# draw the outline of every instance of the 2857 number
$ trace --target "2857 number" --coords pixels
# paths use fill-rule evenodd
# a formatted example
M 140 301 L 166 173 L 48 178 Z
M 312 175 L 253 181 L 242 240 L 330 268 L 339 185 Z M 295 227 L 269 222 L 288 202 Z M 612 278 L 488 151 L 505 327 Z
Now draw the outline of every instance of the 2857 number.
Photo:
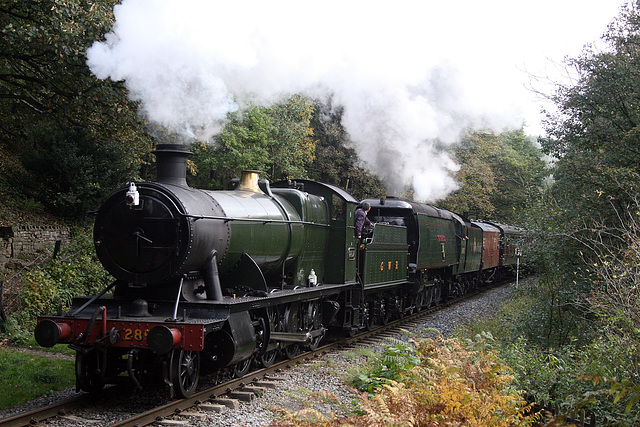
M 144 330 L 138 329 L 132 329 L 126 328 L 128 329 L 124 329 L 123 340 L 126 341 L 136 341 L 140 342 L 144 340 L 146 340 L 149 330 L 148 329 Z

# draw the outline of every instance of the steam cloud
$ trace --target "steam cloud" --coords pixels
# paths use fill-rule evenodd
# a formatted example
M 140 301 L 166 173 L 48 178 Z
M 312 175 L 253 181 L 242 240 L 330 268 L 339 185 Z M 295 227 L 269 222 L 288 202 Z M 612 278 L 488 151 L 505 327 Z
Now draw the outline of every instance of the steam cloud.
M 438 31 L 440 16 L 434 16 L 423 1 L 382 2 L 370 1 L 327 1 L 320 3 L 296 1 L 140 0 L 125 0 L 115 8 L 116 21 L 105 41 L 97 42 L 88 50 L 88 65 L 99 79 L 124 80 L 132 99 L 139 100 L 145 117 L 167 129 L 190 137 L 207 140 L 218 131 L 227 114 L 240 108 L 250 99 L 269 104 L 285 93 L 304 92 L 313 96 L 333 95 L 334 102 L 345 107 L 343 122 L 367 167 L 384 179 L 390 193 L 398 194 L 406 183 L 413 182 L 418 200 L 435 201 L 457 188 L 450 174 L 458 166 L 434 145 L 453 143 L 463 127 L 479 121 L 500 131 L 504 126 L 521 127 L 522 121 L 498 96 L 482 90 L 483 80 L 469 80 L 451 58 L 456 42 L 445 47 L 440 42 L 449 35 Z

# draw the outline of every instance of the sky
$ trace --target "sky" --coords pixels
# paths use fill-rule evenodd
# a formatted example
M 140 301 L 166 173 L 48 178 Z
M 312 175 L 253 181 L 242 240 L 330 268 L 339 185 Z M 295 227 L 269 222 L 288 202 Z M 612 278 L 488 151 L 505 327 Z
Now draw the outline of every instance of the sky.
M 150 122 L 190 140 L 213 141 L 228 113 L 240 110 L 251 101 L 269 105 L 287 94 L 302 92 L 321 98 L 329 96 L 344 108 L 343 122 L 365 167 L 382 178 L 390 193 L 399 193 L 407 183 L 412 183 L 420 200 L 436 201 L 459 187 L 451 175 L 459 167 L 440 147 L 456 143 L 463 128 L 470 126 L 494 130 L 517 129 L 524 126 L 527 135 L 543 134 L 540 111 L 543 100 L 531 90 L 550 91 L 541 81 L 560 81 L 563 57 L 578 55 L 585 44 L 596 42 L 618 12 L 623 0 L 608 0 L 586 3 L 576 0 L 542 0 L 532 1 L 482 0 L 437 1 L 429 0 L 327 0 L 320 2 L 285 0 L 224 0 L 125 0 L 115 8 L 116 24 L 104 40 L 98 40 L 87 52 L 87 63 L 98 78 L 124 81 L 131 98 L 141 102 L 141 115 Z

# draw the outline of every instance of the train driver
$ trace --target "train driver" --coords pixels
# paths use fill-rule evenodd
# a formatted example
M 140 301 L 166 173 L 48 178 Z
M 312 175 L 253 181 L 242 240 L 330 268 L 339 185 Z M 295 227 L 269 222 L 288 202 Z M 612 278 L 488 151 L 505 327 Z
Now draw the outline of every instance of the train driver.
M 362 239 L 363 230 L 371 226 L 371 221 L 367 218 L 367 213 L 370 209 L 370 205 L 368 202 L 364 202 L 361 206 L 356 209 L 355 214 L 355 232 L 358 239 Z

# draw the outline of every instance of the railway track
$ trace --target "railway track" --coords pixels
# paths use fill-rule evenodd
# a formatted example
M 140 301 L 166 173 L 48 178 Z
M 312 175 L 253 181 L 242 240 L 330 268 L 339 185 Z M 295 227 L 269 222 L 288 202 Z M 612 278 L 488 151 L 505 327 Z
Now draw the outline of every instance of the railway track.
M 435 313 L 468 300 L 487 290 L 508 284 L 503 282 L 468 293 L 462 297 L 451 300 L 393 321 L 369 331 L 364 331 L 353 337 L 346 337 L 326 344 L 313 351 L 303 353 L 293 358 L 280 361 L 270 367 L 253 371 L 240 378 L 236 378 L 204 388 L 189 398 L 170 401 L 108 424 L 110 426 L 145 426 L 176 415 L 195 416 L 192 408 L 197 407 L 217 411 L 225 407 L 234 408 L 238 400 L 249 401 L 263 393 L 266 388 L 275 387 L 280 373 L 300 364 L 312 362 L 337 349 L 341 349 L 384 341 L 386 337 L 400 334 L 402 329 L 420 324 Z M 0 426 L 21 426 L 39 424 L 51 418 L 59 417 L 78 424 L 97 425 L 95 421 L 76 414 L 95 405 L 100 405 L 92 395 L 82 394 L 75 397 L 48 406 L 0 420 Z M 115 386 L 105 390 L 99 401 L 104 402 L 123 394 L 121 386 Z

